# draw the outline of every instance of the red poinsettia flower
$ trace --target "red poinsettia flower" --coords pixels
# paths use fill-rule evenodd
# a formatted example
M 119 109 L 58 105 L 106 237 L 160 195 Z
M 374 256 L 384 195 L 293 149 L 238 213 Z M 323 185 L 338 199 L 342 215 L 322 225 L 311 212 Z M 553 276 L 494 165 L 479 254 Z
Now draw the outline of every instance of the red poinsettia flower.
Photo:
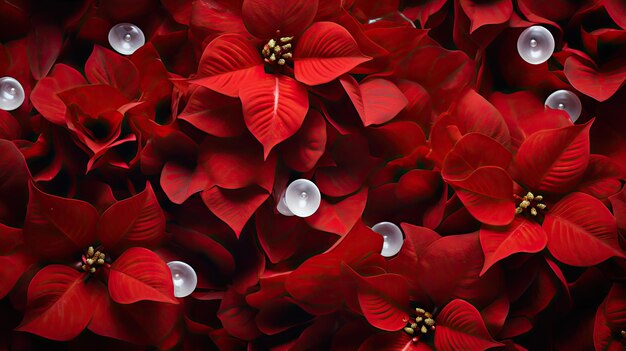
M 438 122 L 458 139 L 443 161 L 442 176 L 455 190 L 457 195 L 471 214 L 485 225 L 481 230 L 481 241 L 485 257 L 484 273 L 494 263 L 517 252 L 538 252 L 547 247 L 551 254 L 561 262 L 576 266 L 588 266 L 597 264 L 612 257 L 626 257 L 617 242 L 617 229 L 614 217 L 599 198 L 605 198 L 620 190 L 619 173 L 607 158 L 589 155 L 589 130 L 591 122 L 584 125 L 571 125 L 553 129 L 535 130 L 535 127 L 521 129 L 527 133 L 513 156 L 502 141 L 508 139 L 506 125 L 499 124 L 503 138 L 495 139 L 495 124 L 486 120 L 480 129 L 462 136 L 458 125 L 444 122 L 445 116 Z M 492 108 L 493 116 L 500 115 Z
M 618 351 L 626 348 L 626 301 L 624 301 L 626 294 L 626 287 L 623 283 L 615 282 L 605 299 L 598 308 L 595 319 L 593 339 L 596 350 Z

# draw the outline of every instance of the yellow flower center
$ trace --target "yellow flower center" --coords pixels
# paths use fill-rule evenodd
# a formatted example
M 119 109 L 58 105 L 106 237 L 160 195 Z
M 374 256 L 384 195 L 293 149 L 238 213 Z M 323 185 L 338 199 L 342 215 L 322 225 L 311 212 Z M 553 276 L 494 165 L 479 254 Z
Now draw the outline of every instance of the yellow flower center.
M 265 62 L 274 65 L 284 66 L 287 62 L 293 58 L 293 49 L 292 44 L 293 36 L 289 37 L 280 37 L 280 31 L 277 30 L 276 37 L 269 40 L 264 46 L 262 50 L 262 54 Z
M 82 263 L 83 263 L 81 267 L 82 271 L 91 273 L 95 273 L 98 268 L 106 264 L 106 255 L 90 246 L 86 251 L 82 258 Z
M 546 205 L 542 203 L 543 196 L 539 195 L 535 196 L 533 193 L 529 192 L 523 197 L 516 195 L 513 196 L 520 201 L 519 205 L 516 209 L 516 214 L 529 213 L 533 216 L 537 216 L 539 212 L 546 210 Z
M 403 329 L 406 333 L 413 337 L 413 341 L 416 342 L 419 340 L 419 335 L 426 335 L 429 331 L 433 331 L 436 329 L 435 324 L 436 324 L 432 314 L 428 312 L 421 308 L 415 308 L 416 315 L 413 319 L 413 317 L 407 322 L 407 326 Z

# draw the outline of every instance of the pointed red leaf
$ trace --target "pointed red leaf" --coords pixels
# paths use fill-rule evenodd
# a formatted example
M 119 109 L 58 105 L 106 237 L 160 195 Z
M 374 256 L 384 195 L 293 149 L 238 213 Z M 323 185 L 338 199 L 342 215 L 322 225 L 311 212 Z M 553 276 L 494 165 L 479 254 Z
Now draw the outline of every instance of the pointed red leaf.
M 50 75 L 40 80 L 31 92 L 30 98 L 34 106 L 41 115 L 49 121 L 56 124 L 65 126 L 66 109 L 66 105 L 56 94 L 77 86 L 87 84 L 86 80 L 78 71 L 71 67 L 64 64 L 56 64 Z
M 197 76 L 189 82 L 200 85 L 225 95 L 233 97 L 238 97 L 240 87 L 247 86 L 264 74 L 263 63 L 259 52 L 246 37 L 238 34 L 226 34 L 216 38 L 207 45 L 200 60 Z
M 455 351 L 459 350 L 474 351 L 482 351 L 491 348 L 504 345 L 495 341 L 488 332 L 480 314 L 475 307 L 466 301 L 457 299 L 452 301 L 445 306 L 436 319 L 435 346 L 437 350 L 444 351 Z
M 209 183 L 206 174 L 201 167 L 190 169 L 177 163 L 170 161 L 165 164 L 162 170 L 160 180 L 161 187 L 171 201 L 177 204 L 181 204 L 194 194 L 205 189 Z
M 322 199 L 319 209 L 312 215 L 304 220 L 315 229 L 340 235 L 344 235 L 350 231 L 358 220 L 362 216 L 367 200 L 368 188 L 364 187 L 359 192 L 344 199 L 336 203 L 332 203 L 325 199 Z
M 362 312 L 367 321 L 373 326 L 380 329 L 388 331 L 394 331 L 399 330 L 406 326 L 406 322 L 409 318 L 408 310 L 410 311 L 408 285 L 406 280 L 402 275 L 388 273 L 374 276 L 362 277 L 348 266 L 344 265 L 343 268 L 349 273 L 352 279 L 356 279 L 358 299 Z
M 261 333 L 258 329 L 254 320 L 256 316 L 257 311 L 248 306 L 243 296 L 237 293 L 235 289 L 229 289 L 222 300 L 217 315 L 225 329 L 232 335 L 241 339 L 248 340 L 256 339 Z
M 269 193 L 257 186 L 251 186 L 246 188 L 236 189 L 224 189 L 218 186 L 215 186 L 202 192 L 201 197 L 207 208 L 228 225 L 235 233 L 238 237 L 248 221 L 261 204 L 269 197 Z
M 617 240 L 617 225 L 614 217 L 601 201 L 589 195 L 582 193 L 572 193 L 547 210 L 543 226 L 548 236 L 548 248 L 554 257 L 565 264 L 576 266 L 590 266 L 595 265 L 612 257 L 626 257 L 626 255 L 620 247 Z
M 478 133 L 468 133 L 458 140 L 453 148 L 446 157 L 443 164 L 442 177 L 446 180 L 461 180 L 467 177 L 478 168 L 484 166 L 496 166 L 506 170 L 512 159 L 512 154 L 502 145 L 486 135 Z
M 127 250 L 111 264 L 108 285 L 109 294 L 114 301 L 121 304 L 129 304 L 145 300 L 160 302 L 177 304 L 178 300 L 174 296 L 174 288 L 171 273 L 165 262 L 158 255 L 147 249 L 138 247 L 134 247 Z
M 403 332 L 398 333 L 381 333 L 372 335 L 365 340 L 358 349 L 358 351 L 432 351 L 433 349 L 424 342 L 415 342 L 411 336 Z
M 255 217 L 256 229 L 259 243 L 264 250 L 269 260 L 273 263 L 277 263 L 283 260 L 287 259 L 293 255 L 303 240 L 310 232 L 310 228 L 300 218 L 293 216 L 284 216 L 280 214 L 275 214 L 273 210 L 267 206 L 262 206 L 255 213 Z
M 590 157 L 589 164 L 580 182 L 576 188 L 577 191 L 586 193 L 599 199 L 604 200 L 619 192 L 622 187 L 620 179 L 622 174 L 617 164 L 610 158 L 605 156 L 592 154 Z
M 46 77 L 56 60 L 61 50 L 62 42 L 62 34 L 59 28 L 52 25 L 34 24 L 26 39 L 26 44 L 28 61 L 32 75 L 37 81 Z
M 274 146 L 296 133 L 302 124 L 309 108 L 308 92 L 303 85 L 284 75 L 276 75 L 266 74 L 258 80 L 247 84 L 240 89 L 240 97 L 243 108 L 244 119 L 247 127 L 256 139 L 260 141 L 264 148 L 264 155 L 266 159 Z
M 534 221 L 526 219 L 522 216 L 518 216 L 505 228 L 497 228 L 483 227 L 480 231 L 480 239 L 483 252 L 485 256 L 485 262 L 480 275 L 484 274 L 493 264 L 513 254 L 522 252 L 533 253 L 539 252 L 545 248 L 548 240 L 547 235 L 538 223 Z
M 192 94 L 189 99 L 185 108 L 177 118 L 187 121 L 195 127 L 209 134 L 219 137 L 230 137 L 240 135 L 245 129 L 241 104 L 240 100 L 220 94 L 204 87 L 198 87 Z
M 606 317 L 603 312 L 605 304 L 604 303 L 599 306 L 595 316 L 593 339 L 595 350 L 600 351 L 623 351 L 626 345 L 626 341 L 617 339 L 622 337 L 616 335 L 617 333 L 610 329 L 607 325 Z
M 340 78 L 340 81 L 357 111 L 364 125 L 367 126 L 374 124 L 384 124 L 392 119 L 407 106 L 408 102 L 405 96 L 395 84 L 385 79 L 370 79 L 363 82 L 359 83 L 350 75 L 345 75 Z
M 13 288 L 20 278 L 31 266 L 36 260 L 31 256 L 21 250 L 10 255 L 4 256 L 0 256 L 0 298 L 4 298 Z
M 13 142 L 0 139 L 0 172 L 0 222 L 4 223 L 10 226 L 18 227 L 22 226 L 27 205 L 28 197 L 28 184 L 31 177 L 24 155 Z
M 458 181 L 448 181 L 455 189 L 457 195 L 471 215 L 484 224 L 493 225 L 507 225 L 512 221 L 515 215 L 515 204 L 513 200 L 513 182 L 509 174 L 501 168 L 493 166 L 487 166 L 479 168 L 466 178 Z
M 294 72 L 297 80 L 308 85 L 317 85 L 327 83 L 348 72 L 358 65 L 371 59 L 371 58 L 362 54 L 355 40 L 346 29 L 337 24 L 329 22 L 317 22 L 307 29 L 299 40 L 295 47 L 294 58 Z
M 626 328 L 626 283 L 615 282 L 611 288 L 604 302 L 604 312 L 607 324 L 611 329 Z
M 489 3 L 473 0 L 461 0 L 460 3 L 461 7 L 471 22 L 470 34 L 479 28 L 485 25 L 498 24 L 508 21 L 513 11 L 513 5 L 511 0 L 502 0 L 490 1 Z
M 626 4 L 619 0 L 603 0 L 602 2 L 607 12 L 611 17 L 622 29 L 626 29 Z
M 93 288 L 85 282 L 86 274 L 67 266 L 61 265 L 49 265 L 41 270 L 33 277 L 28 288 L 28 300 L 24 318 L 17 330 L 29 332 L 53 340 L 64 341 L 72 339 L 80 334 L 92 318 L 94 302 L 96 295 L 92 293 Z
M 583 93 L 601 102 L 607 100 L 616 93 L 626 80 L 626 65 L 623 61 L 619 59 L 611 61 L 599 68 L 593 63 L 582 59 L 574 54 L 566 59 L 563 70 L 563 72 L 574 88 Z
M 106 84 L 116 88 L 126 96 L 131 99 L 137 97 L 139 90 L 139 71 L 129 59 L 108 49 L 95 45 L 91 54 L 85 64 L 85 75 L 91 84 Z
M 314 167 L 325 151 L 327 137 L 325 120 L 319 112 L 313 109 L 309 109 L 302 126 L 298 132 L 282 144 L 281 153 L 282 159 L 288 167 L 298 172 L 306 172 L 310 170 Z
M 295 0 L 287 2 L 278 2 L 271 0 L 244 0 L 242 7 L 242 16 L 244 24 L 250 33 L 255 36 L 262 39 L 267 40 L 276 36 L 276 31 L 279 30 L 282 37 L 287 36 L 296 36 L 300 34 L 313 22 L 318 8 L 318 0 Z
M 165 232 L 165 216 L 158 202 L 150 183 L 147 183 L 145 190 L 138 194 L 127 199 L 122 200 L 115 203 L 104 212 L 98 224 L 98 237 L 103 245 L 109 250 L 114 250 L 120 252 L 127 248 L 135 246 L 151 247 L 155 247 L 160 243 L 164 236 Z
M 589 162 L 590 153 L 589 134 L 591 122 L 584 125 L 577 125 L 556 129 L 540 131 L 529 136 L 521 145 L 515 158 L 516 168 L 519 174 L 519 180 L 527 187 L 538 192 L 543 191 L 553 193 L 568 193 L 582 177 Z
M 29 248 L 39 255 L 48 258 L 68 258 L 69 255 L 81 252 L 96 239 L 96 226 L 99 216 L 97 210 L 90 204 L 82 201 L 46 194 L 37 188 L 33 183 L 29 184 L 30 195 L 26 217 L 23 230 L 25 241 Z
M 609 199 L 616 221 L 617 225 L 620 230 L 626 230 L 626 188 L 623 188 L 620 192 L 610 197 Z

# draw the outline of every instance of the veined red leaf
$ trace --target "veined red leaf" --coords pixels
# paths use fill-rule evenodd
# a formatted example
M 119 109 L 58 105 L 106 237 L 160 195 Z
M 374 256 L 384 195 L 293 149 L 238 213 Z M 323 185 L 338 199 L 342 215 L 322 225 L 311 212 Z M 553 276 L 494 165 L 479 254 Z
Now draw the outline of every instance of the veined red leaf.
M 489 225 L 507 225 L 512 221 L 515 215 L 515 204 L 513 200 L 513 181 L 508 173 L 500 167 L 492 166 L 486 166 L 479 168 L 466 178 L 458 181 L 448 181 L 448 183 L 454 187 L 457 195 L 471 215 L 483 223 Z
M 372 276 L 362 277 L 351 268 L 344 264 L 343 267 L 357 283 L 357 293 L 358 301 L 364 316 L 371 325 L 380 329 L 388 331 L 396 331 L 405 327 L 409 316 L 408 312 L 410 308 L 408 286 L 406 279 L 401 275 L 390 273 Z
M 617 59 L 609 62 L 599 68 L 593 63 L 582 59 L 574 54 L 566 59 L 563 70 L 563 72 L 574 88 L 583 93 L 601 102 L 605 101 L 616 93 L 626 80 L 626 64 L 621 60 Z
M 504 23 L 509 20 L 513 12 L 513 5 L 511 0 L 498 0 L 485 3 L 474 0 L 461 0 L 459 3 L 461 7 L 470 20 L 471 21 L 470 34 L 479 28 L 485 25 Z
M 209 134 L 219 137 L 230 137 L 240 135 L 245 129 L 240 100 L 235 98 L 223 95 L 204 87 L 199 87 L 192 93 L 184 109 L 177 118 L 187 121 L 195 127 Z
M 425 342 L 413 341 L 413 338 L 404 332 L 397 333 L 380 333 L 372 335 L 365 340 L 358 349 L 358 351 L 430 351 L 434 350 Z
M 264 75 L 263 62 L 259 52 L 246 37 L 238 34 L 225 34 L 216 38 L 207 45 L 199 62 L 197 78 L 190 80 L 191 83 L 200 85 L 225 95 L 232 97 L 238 97 L 240 87 L 251 85 L 253 81 Z
M 609 198 L 616 221 L 618 228 L 622 230 L 626 229 L 626 188 L 623 188 L 620 192 L 614 195 Z
M 277 263 L 292 256 L 299 246 L 310 230 L 304 221 L 294 216 L 284 216 L 279 214 L 275 214 L 273 210 L 267 206 L 262 206 L 255 213 L 255 217 L 256 229 L 259 243 L 264 250 L 269 260 L 273 263 Z
M 254 320 L 257 314 L 257 311 L 251 308 L 246 302 L 244 296 L 242 296 L 232 288 L 227 291 L 222 300 L 217 315 L 225 329 L 232 335 L 244 340 L 251 340 L 259 336 L 261 333 L 258 329 Z
M 371 58 L 362 54 L 355 40 L 346 29 L 337 24 L 329 22 L 317 22 L 307 29 L 299 40 L 295 47 L 294 58 L 294 73 L 297 80 L 308 85 L 317 85 L 327 83 L 348 72 L 358 65 L 371 59 Z
M 175 162 L 169 161 L 164 166 L 161 172 L 160 183 L 163 190 L 171 201 L 177 204 L 181 204 L 194 194 L 205 189 L 209 183 L 206 175 L 201 167 L 197 167 L 193 169 L 188 168 Z
M 542 225 L 548 236 L 548 249 L 556 259 L 566 264 L 576 266 L 591 266 L 613 257 L 626 257 L 617 240 L 617 227 L 615 219 L 601 201 L 589 195 L 582 193 L 572 193 L 547 210 L 545 219 Z
M 607 326 L 613 329 L 620 329 L 626 327 L 626 283 L 615 282 L 611 288 L 604 302 L 604 313 L 606 318 Z
M 610 17 L 623 29 L 626 29 L 626 4 L 619 0 L 603 0 L 602 3 Z
M 264 151 L 265 160 L 274 146 L 296 133 L 302 124 L 309 108 L 309 102 L 307 90 L 300 84 L 294 80 L 284 75 L 276 75 L 266 74 L 254 82 L 250 82 L 241 88 L 240 93 L 245 123 L 250 131 L 263 146 Z
M 129 59 L 112 51 L 95 44 L 91 54 L 85 64 L 85 74 L 90 83 L 95 84 L 106 84 L 116 88 L 130 99 L 136 98 L 139 92 L 139 71 Z
M 33 105 L 42 116 L 52 123 L 65 126 L 66 108 L 65 104 L 57 94 L 61 92 L 87 83 L 84 77 L 78 71 L 71 67 L 64 64 L 58 64 L 53 67 L 51 75 L 44 78 L 39 81 L 32 91 L 30 97 Z
M 504 345 L 495 341 L 488 332 L 481 316 L 477 309 L 466 301 L 457 299 L 452 301 L 445 306 L 436 319 L 437 325 L 437 329 L 435 333 L 435 349 L 442 351 L 456 351 L 460 350 L 473 351 L 482 351 L 487 349 Z
M 207 208 L 228 225 L 235 233 L 238 237 L 246 224 L 253 214 L 264 201 L 269 197 L 269 193 L 265 190 L 257 186 L 252 186 L 239 189 L 225 189 L 218 186 L 215 186 L 202 192 L 201 197 Z
M 539 252 L 545 248 L 548 240 L 547 235 L 538 223 L 532 220 L 528 220 L 521 216 L 517 216 L 506 228 L 497 228 L 483 227 L 480 231 L 480 239 L 483 252 L 485 256 L 485 262 L 480 275 L 484 274 L 493 264 L 513 254 L 522 252 L 533 253 Z
M 62 341 L 73 339 L 83 331 L 92 317 L 96 295 L 92 293 L 92 287 L 85 282 L 85 274 L 65 265 L 49 265 L 38 272 L 32 279 L 28 288 L 28 299 L 24 318 L 16 330 L 28 332 L 53 340 Z
M 267 40 L 276 36 L 276 31 L 279 30 L 282 37 L 289 36 L 296 36 L 302 33 L 313 21 L 317 12 L 318 6 L 318 0 L 297 0 L 286 2 L 278 2 L 271 0 L 244 0 L 242 6 L 242 19 L 248 30 L 251 34 L 259 38 Z
M 54 64 L 61 50 L 62 40 L 62 34 L 59 28 L 52 25 L 34 24 L 26 39 L 27 57 L 31 73 L 36 80 L 40 80 L 46 76 Z
M 103 214 L 98 224 L 98 237 L 106 249 L 120 252 L 132 246 L 154 247 L 158 245 L 164 237 L 165 231 L 165 216 L 160 206 L 152 188 L 149 182 L 148 182 L 144 191 L 132 197 L 117 202 L 110 206 Z
M 521 145 L 515 158 L 516 169 L 519 175 L 519 179 L 525 186 L 538 192 L 543 191 L 553 193 L 568 193 L 582 177 L 589 162 L 590 153 L 589 134 L 590 122 L 584 125 L 577 125 L 556 129 L 540 131 L 529 136 Z
M 4 298 L 13 288 L 23 274 L 23 273 L 27 271 L 36 260 L 25 252 L 22 249 L 12 254 L 0 257 L 0 298 Z
M 340 78 L 340 81 L 357 111 L 365 127 L 374 124 L 384 124 L 392 119 L 407 106 L 408 102 L 405 96 L 395 84 L 385 79 L 372 79 L 359 83 L 351 75 L 345 75 Z
M 344 235 L 350 231 L 362 215 L 367 201 L 368 189 L 364 186 L 360 191 L 336 203 L 332 203 L 325 199 L 322 199 L 319 209 L 312 215 L 304 220 L 314 228 L 323 231 L 340 235 Z
M 298 172 L 307 172 L 313 168 L 325 151 L 327 137 L 325 120 L 319 112 L 313 109 L 309 109 L 302 126 L 299 131 L 283 143 L 280 150 L 282 158 L 288 167 Z
M 586 193 L 599 199 L 604 200 L 619 192 L 622 187 L 620 179 L 622 174 L 617 163 L 611 158 L 601 155 L 591 154 L 590 157 L 588 166 L 580 182 L 576 187 L 577 191 Z
M 139 247 L 134 247 L 127 250 L 111 264 L 108 285 L 109 294 L 114 301 L 121 304 L 129 304 L 145 300 L 160 302 L 177 304 L 178 300 L 174 296 L 174 288 L 171 273 L 165 262 L 159 256 L 147 249 Z
M 452 150 L 449 152 L 444 161 L 442 171 L 442 177 L 446 180 L 460 180 L 467 177 L 478 168 L 484 166 L 496 166 L 506 170 L 512 159 L 512 154 L 503 146 L 492 138 L 480 133 L 473 132 L 465 135 L 457 141 Z
M 604 312 L 606 301 L 606 299 L 598 308 L 595 316 L 593 338 L 594 346 L 595 350 L 602 351 L 623 351 L 626 343 L 620 336 L 607 325 L 607 321 Z
M 90 204 L 79 200 L 64 198 L 44 193 L 31 182 L 28 187 L 30 195 L 26 217 L 23 230 L 25 241 L 29 248 L 39 255 L 48 258 L 65 258 L 74 253 L 81 252 L 96 239 L 96 226 L 99 216 L 97 210 Z

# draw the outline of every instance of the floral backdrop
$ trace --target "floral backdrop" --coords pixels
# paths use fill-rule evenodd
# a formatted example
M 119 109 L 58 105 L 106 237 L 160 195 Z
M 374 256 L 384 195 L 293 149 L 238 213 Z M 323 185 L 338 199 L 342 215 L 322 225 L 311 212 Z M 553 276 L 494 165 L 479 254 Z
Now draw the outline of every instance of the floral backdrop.
M 626 87 L 626 3 L 621 0 L 79 0 L 32 1 L 4 0 L 0 2 L 0 77 L 14 77 L 23 88 L 25 100 L 16 110 L 0 110 L 0 350 L 350 350 L 417 351 L 626 350 Z M 309 217 L 285 216 L 276 209 L 288 184 L 301 178 L 313 181 L 322 195 L 318 210 Z M 555 40 L 555 52 L 542 64 L 529 64 L 521 58 L 516 46 L 522 30 L 535 25 L 545 27 Z M 132 54 L 117 52 L 108 36 L 112 26 L 129 22 L 143 31 L 145 39 Z M 197 273 L 197 286 L 190 296 L 176 297 L 169 261 L 186 261 Z M 552 91 L 571 90 L 582 102 L 582 115 L 573 123 L 567 110 L 543 106 Z M 370 228 L 381 221 L 400 226 L 404 240 L 397 255 L 380 255 L 386 238 Z

